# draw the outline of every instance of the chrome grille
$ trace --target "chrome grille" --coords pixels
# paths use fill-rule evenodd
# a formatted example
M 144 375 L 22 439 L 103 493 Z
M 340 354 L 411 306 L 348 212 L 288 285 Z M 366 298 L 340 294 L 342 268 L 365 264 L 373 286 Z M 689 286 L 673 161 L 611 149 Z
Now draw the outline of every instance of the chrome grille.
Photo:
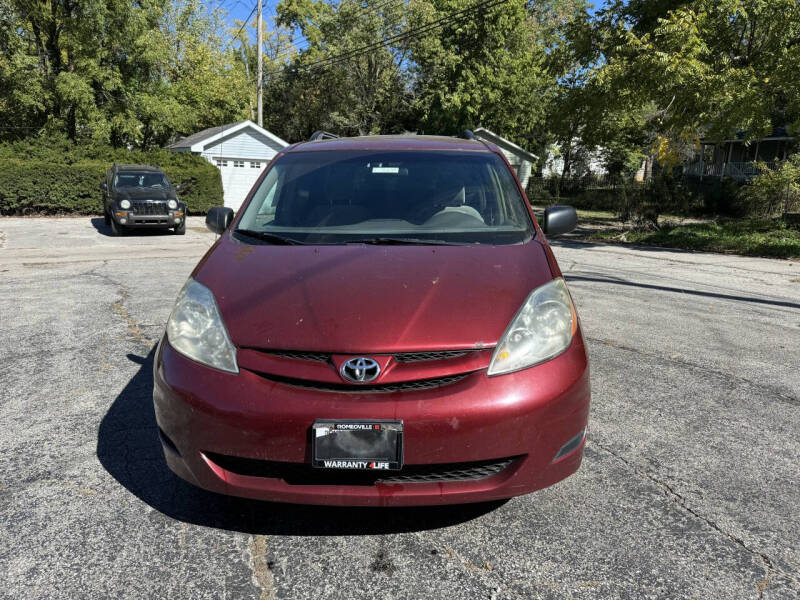
M 160 216 L 169 214 L 168 213 L 167 201 L 147 201 L 137 200 L 135 201 L 131 201 L 132 204 L 131 209 L 135 215 L 144 216 Z

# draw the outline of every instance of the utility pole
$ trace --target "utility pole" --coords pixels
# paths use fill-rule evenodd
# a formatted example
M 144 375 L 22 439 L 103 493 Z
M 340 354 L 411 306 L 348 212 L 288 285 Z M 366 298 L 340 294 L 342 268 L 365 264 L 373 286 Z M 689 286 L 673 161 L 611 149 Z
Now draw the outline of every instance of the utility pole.
M 262 12 L 262 0 L 257 0 L 257 123 L 259 127 L 263 127 L 263 35 Z

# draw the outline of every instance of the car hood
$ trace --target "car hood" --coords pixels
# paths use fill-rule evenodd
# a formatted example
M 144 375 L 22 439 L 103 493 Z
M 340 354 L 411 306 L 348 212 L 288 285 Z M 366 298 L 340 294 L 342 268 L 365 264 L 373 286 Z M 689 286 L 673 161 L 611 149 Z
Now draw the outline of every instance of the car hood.
M 162 188 L 153 188 L 131 187 L 129 188 L 117 188 L 115 195 L 120 199 L 126 198 L 131 200 L 136 199 L 144 199 L 161 200 L 176 199 L 175 193 L 170 190 L 166 190 Z
M 245 244 L 225 233 L 195 270 L 194 277 L 212 290 L 234 344 L 240 347 L 327 352 L 345 354 L 478 348 L 494 346 L 530 292 L 553 278 L 542 244 L 535 239 L 524 244 L 503 246 L 379 246 L 368 245 L 290 246 Z

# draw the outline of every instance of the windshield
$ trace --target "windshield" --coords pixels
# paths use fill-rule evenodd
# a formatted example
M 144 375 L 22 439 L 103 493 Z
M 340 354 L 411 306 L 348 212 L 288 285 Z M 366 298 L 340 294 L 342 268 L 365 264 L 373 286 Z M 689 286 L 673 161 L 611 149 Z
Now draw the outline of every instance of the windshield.
M 160 173 L 152 172 L 124 172 L 116 175 L 115 180 L 115 187 L 153 187 L 166 188 L 169 184 L 166 176 Z
M 510 244 L 525 242 L 533 235 L 532 223 L 519 190 L 505 162 L 496 154 L 487 152 L 399 151 L 315 151 L 290 153 L 279 158 L 265 176 L 239 222 L 240 239 L 254 240 L 259 232 L 261 239 L 275 240 L 277 235 L 297 243 L 344 243 L 348 242 Z

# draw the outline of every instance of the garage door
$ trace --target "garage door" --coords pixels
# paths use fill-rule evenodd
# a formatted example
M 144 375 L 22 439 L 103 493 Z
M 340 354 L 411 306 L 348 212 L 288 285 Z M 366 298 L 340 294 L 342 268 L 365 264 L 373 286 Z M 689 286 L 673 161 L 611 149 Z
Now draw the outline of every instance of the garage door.
M 243 159 L 229 159 L 215 158 L 215 163 L 220 169 L 224 193 L 224 205 L 238 211 L 244 200 L 266 165 L 266 161 Z

